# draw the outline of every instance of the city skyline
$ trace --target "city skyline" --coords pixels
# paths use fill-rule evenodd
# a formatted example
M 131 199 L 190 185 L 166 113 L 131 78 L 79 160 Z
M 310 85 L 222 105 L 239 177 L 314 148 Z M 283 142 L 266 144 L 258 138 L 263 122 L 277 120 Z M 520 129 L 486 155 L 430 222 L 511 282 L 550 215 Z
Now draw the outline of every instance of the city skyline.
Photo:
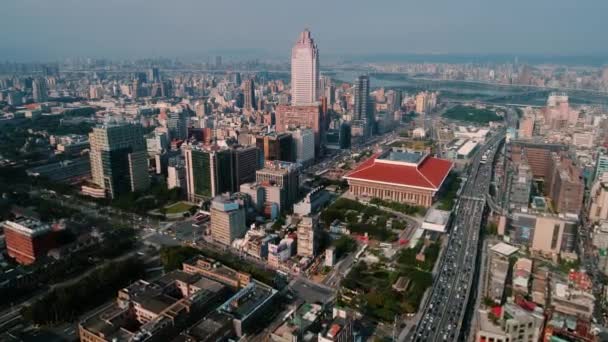
M 608 53 L 607 47 L 594 43 L 602 40 L 602 15 L 608 8 L 606 2 L 594 1 L 574 4 L 564 0 L 527 3 L 522 0 L 490 5 L 474 0 L 456 4 L 419 4 L 392 2 L 380 6 L 361 1 L 351 1 L 348 5 L 313 1 L 289 4 L 273 1 L 258 3 L 232 1 L 204 4 L 192 1 L 183 2 L 177 6 L 156 1 L 106 1 L 102 3 L 83 3 L 66 0 L 47 2 L 30 0 L 5 2 L 0 19 L 0 36 L 4 42 L 0 54 L 9 60 L 43 61 L 75 56 L 121 58 L 160 57 L 193 57 L 229 51 L 234 54 L 276 57 L 287 56 L 295 34 L 306 27 L 314 32 L 325 56 L 358 56 L 378 53 L 445 54 L 531 54 L 554 55 L 595 55 Z M 260 13 L 253 21 L 249 20 L 250 13 Z M 544 18 L 554 18 L 555 24 L 549 25 Z M 224 25 L 227 17 L 232 25 Z

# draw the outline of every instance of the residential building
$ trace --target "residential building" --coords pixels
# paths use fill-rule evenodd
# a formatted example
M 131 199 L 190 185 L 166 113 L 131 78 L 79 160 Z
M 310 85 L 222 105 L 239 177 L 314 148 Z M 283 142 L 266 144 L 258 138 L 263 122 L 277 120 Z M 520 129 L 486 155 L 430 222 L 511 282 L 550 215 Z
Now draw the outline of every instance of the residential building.
M 510 268 L 509 258 L 515 254 L 518 250 L 518 248 L 505 243 L 497 243 L 489 248 L 489 250 L 486 269 L 492 272 L 485 272 L 485 276 L 483 289 L 485 290 L 484 297 L 492 299 L 495 303 L 501 303 L 503 298 L 504 290 L 507 277 L 509 273 L 509 266 Z
M 514 303 L 510 302 L 491 311 L 485 310 L 479 310 L 479 320 L 475 337 L 475 342 L 536 342 L 541 339 L 544 320 L 542 309 L 538 308 L 532 311 L 527 310 Z M 491 315 L 494 320 L 489 319 Z
M 298 256 L 314 258 L 317 252 L 319 239 L 318 232 L 318 217 L 304 216 L 303 215 L 297 225 L 297 252 Z
M 247 112 L 251 112 L 257 110 L 257 106 L 255 94 L 255 84 L 253 79 L 247 79 L 243 84 L 244 102 L 243 109 Z

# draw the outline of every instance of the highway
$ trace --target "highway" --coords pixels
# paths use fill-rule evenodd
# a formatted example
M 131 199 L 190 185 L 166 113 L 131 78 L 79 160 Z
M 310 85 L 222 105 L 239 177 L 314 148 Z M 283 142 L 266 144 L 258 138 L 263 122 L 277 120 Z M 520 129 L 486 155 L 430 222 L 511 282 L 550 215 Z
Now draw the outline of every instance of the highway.
M 426 341 L 460 341 L 464 339 L 465 332 L 468 327 L 463 326 L 468 310 L 469 299 L 476 276 L 480 228 L 482 224 L 486 203 L 485 196 L 488 192 L 492 175 L 492 161 L 505 132 L 502 130 L 488 140 L 488 142 L 475 154 L 470 167 L 470 173 L 456 208 L 456 213 L 447 246 L 440 261 L 438 275 L 434 280 L 429 299 L 423 305 L 423 314 L 415 329 L 411 330 L 408 336 L 399 336 L 401 341 L 406 340 L 419 342 Z M 481 163 L 481 156 L 487 153 L 488 163 Z

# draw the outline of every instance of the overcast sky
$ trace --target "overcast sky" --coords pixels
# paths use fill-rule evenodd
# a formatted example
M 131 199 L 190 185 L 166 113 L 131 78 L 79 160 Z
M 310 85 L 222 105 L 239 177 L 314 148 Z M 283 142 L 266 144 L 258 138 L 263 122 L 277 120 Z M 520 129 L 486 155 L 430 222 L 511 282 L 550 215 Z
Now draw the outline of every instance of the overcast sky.
M 353 55 L 387 53 L 518 54 L 579 55 L 608 54 L 608 0 L 306 0 L 6 0 L 0 0 L 0 60 L 49 60 L 71 56 L 104 57 L 176 57 L 212 55 L 221 50 L 253 50 L 276 56 L 287 55 L 299 32 L 306 27 L 310 29 L 323 55 Z

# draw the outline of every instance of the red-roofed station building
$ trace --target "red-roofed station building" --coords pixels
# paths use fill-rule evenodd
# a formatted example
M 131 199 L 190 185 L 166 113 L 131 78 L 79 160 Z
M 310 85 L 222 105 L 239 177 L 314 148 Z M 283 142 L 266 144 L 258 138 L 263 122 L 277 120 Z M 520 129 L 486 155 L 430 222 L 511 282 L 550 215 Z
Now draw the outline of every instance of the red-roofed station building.
M 348 181 L 350 193 L 357 197 L 374 197 L 382 199 L 426 207 L 431 207 L 435 195 L 439 190 L 453 166 L 453 163 L 447 160 L 437 158 L 422 154 L 389 150 L 383 153 L 376 154 L 361 164 L 358 168 L 343 177 Z

